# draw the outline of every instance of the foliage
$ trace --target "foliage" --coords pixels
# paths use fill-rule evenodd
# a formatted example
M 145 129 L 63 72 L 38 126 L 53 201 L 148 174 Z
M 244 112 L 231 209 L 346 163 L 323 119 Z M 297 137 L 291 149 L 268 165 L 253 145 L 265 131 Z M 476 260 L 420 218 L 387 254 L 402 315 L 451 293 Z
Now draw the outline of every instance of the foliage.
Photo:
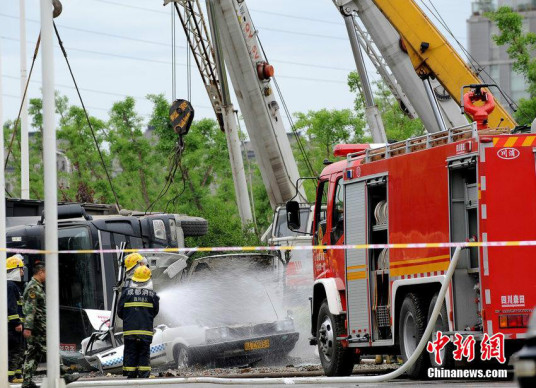
M 424 134 L 424 128 L 420 119 L 412 119 L 407 116 L 401 108 L 399 104 L 383 81 L 375 81 L 374 100 L 380 112 L 388 141 L 399 141 Z M 365 106 L 363 95 L 361 88 L 361 81 L 359 76 L 356 71 L 349 73 L 348 80 L 348 85 L 351 91 L 357 94 L 354 103 L 354 109 L 359 112 L 364 116 Z
M 322 163 L 324 159 L 333 160 L 333 148 L 337 143 L 362 142 L 364 138 L 364 128 L 365 124 L 362 117 L 358 116 L 351 109 L 334 110 L 322 109 L 317 111 L 310 111 L 306 113 L 297 112 L 294 116 L 298 119 L 295 123 L 296 129 L 304 131 L 305 138 L 309 144 L 310 154 L 318 155 L 312 160 L 313 168 L 317 171 L 322 171 Z
M 514 116 L 520 125 L 530 125 L 533 120 L 536 116 L 536 59 L 533 55 L 536 49 L 536 34 L 532 32 L 523 32 L 523 17 L 509 7 L 503 6 L 496 11 L 485 14 L 497 25 L 500 32 L 498 35 L 494 35 L 493 39 L 498 46 L 507 46 L 506 50 L 510 58 L 514 61 L 513 65 L 513 69 L 524 76 L 527 83 L 527 90 L 532 97 L 528 99 L 521 99 L 518 103 L 519 109 Z

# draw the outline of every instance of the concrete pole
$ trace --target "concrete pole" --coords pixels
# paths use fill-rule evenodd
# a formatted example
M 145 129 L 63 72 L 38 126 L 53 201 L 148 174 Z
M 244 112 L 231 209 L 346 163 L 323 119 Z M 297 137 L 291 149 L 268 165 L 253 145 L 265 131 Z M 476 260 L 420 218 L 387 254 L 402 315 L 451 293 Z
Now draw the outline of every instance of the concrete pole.
M 52 4 L 51 0 L 41 0 L 41 4 L 42 70 L 43 117 L 43 150 L 47 150 L 43 153 L 44 171 L 44 201 L 45 223 L 45 250 L 57 252 L 58 244 L 57 219 L 57 176 L 56 153 L 55 112 L 54 84 L 53 29 Z M 59 342 L 59 293 L 58 270 L 58 253 L 49 253 L 46 257 L 46 304 L 47 310 L 46 319 L 47 371 L 46 388 L 60 388 L 60 376 L 59 371 L 60 365 Z
M 6 383 L 8 379 L 8 351 L 7 347 L 8 339 L 8 329 L 7 298 L 3 295 L 7 295 L 7 276 L 5 264 L 6 256 L 6 252 L 0 249 L 0 339 L 0 344 L 4 344 L 0 348 L 0 382 L 3 381 Z M 6 248 L 6 218 L 5 195 L 5 175 L 2 171 L 0 174 L 0 248 Z M 0 161 L 4 161 L 3 114 L 2 81 L 0 76 L 0 127 L 2 129 L 0 139 Z M 0 36 L 0 75 L 2 74 L 2 63 L 1 42 L 2 38 Z
M 30 199 L 29 178 L 29 152 L 28 129 L 28 98 L 24 97 L 20 120 L 21 126 L 21 199 Z M 26 66 L 27 62 L 26 53 L 26 45 L 25 0 L 20 0 L 20 64 L 21 72 L 20 77 L 21 97 L 24 96 L 24 92 L 27 80 L 27 70 Z

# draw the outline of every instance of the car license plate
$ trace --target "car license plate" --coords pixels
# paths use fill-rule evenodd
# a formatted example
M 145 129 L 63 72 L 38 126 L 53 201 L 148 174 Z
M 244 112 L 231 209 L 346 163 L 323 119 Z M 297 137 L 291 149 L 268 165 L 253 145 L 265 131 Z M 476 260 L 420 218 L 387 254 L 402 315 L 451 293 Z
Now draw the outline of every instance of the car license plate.
M 244 343 L 244 350 L 247 351 L 262 349 L 269 348 L 270 346 L 270 341 L 269 339 L 265 339 L 263 340 L 253 341 L 249 341 Z

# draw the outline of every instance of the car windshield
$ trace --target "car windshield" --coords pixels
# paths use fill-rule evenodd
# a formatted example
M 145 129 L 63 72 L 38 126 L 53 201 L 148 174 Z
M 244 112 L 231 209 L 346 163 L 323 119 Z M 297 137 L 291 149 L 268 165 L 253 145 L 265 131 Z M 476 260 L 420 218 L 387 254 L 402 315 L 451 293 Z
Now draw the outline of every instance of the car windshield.
M 300 209 L 300 224 L 299 232 L 291 231 L 288 227 L 287 222 L 287 213 L 285 208 L 281 208 L 278 213 L 277 221 L 274 233 L 275 237 L 293 237 L 301 235 L 307 231 L 308 218 L 310 213 L 310 208 L 304 208 Z

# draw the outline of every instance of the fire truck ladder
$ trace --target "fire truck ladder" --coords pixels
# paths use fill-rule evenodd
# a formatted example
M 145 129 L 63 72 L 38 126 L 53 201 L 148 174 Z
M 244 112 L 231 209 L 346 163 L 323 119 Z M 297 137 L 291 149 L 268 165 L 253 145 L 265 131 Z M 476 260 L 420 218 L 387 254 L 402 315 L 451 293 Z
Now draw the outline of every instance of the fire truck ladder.
M 347 157 L 348 167 L 350 163 L 358 159 L 363 159 L 363 163 L 367 163 L 378 160 L 387 159 L 391 157 L 431 148 L 466 139 L 476 138 L 480 135 L 496 135 L 507 134 L 512 131 L 508 128 L 501 128 L 489 129 L 477 131 L 476 122 L 459 127 L 455 127 L 448 130 L 434 133 L 429 133 L 425 135 L 386 145 L 386 146 L 374 149 L 368 149 L 354 153 L 349 153 Z

